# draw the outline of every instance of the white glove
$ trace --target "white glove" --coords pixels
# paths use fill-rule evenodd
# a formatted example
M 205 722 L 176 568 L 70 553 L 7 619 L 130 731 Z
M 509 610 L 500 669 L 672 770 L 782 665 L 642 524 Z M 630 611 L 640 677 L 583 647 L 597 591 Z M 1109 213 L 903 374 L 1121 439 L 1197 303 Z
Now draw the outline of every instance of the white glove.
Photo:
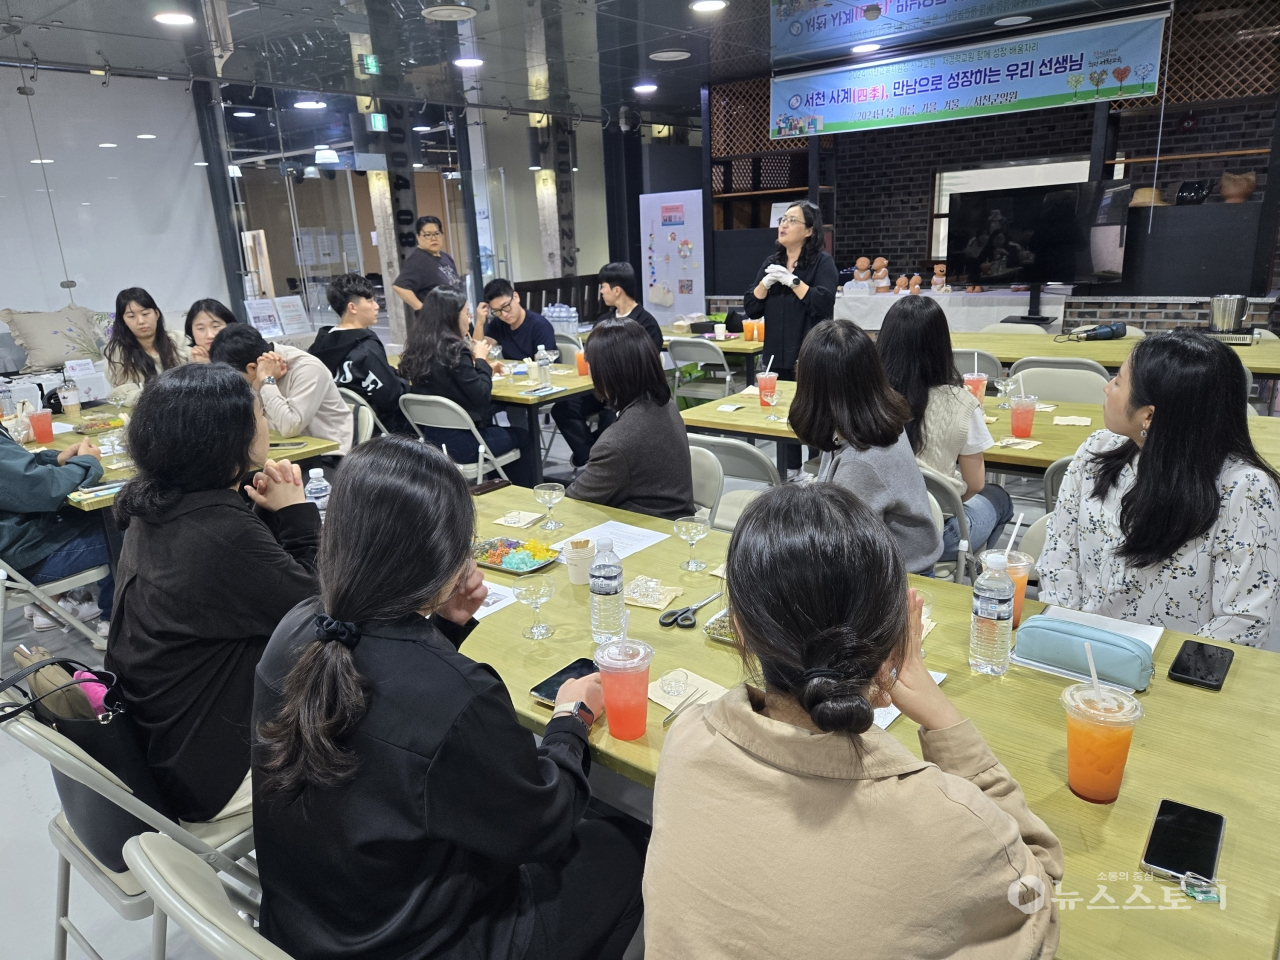
M 779 267 L 780 272 L 775 275 L 776 281 L 786 286 L 794 286 L 797 279 L 796 274 Z
M 785 277 L 790 275 L 784 266 L 777 264 L 770 264 L 767 268 L 761 282 L 766 288 L 770 287 L 781 280 Z
M 760 285 L 764 286 L 767 289 L 773 286 L 779 280 L 776 274 L 772 272 L 775 269 L 772 265 L 765 273 L 760 281 Z

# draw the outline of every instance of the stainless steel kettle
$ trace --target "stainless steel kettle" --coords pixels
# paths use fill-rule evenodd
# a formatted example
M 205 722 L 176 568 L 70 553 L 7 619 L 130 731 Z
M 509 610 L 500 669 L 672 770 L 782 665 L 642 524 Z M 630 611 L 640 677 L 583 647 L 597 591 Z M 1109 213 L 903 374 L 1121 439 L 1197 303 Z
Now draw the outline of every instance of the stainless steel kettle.
M 1242 328 L 1248 305 L 1247 297 L 1240 295 L 1224 295 L 1212 297 L 1210 307 L 1210 330 L 1215 333 L 1238 333 Z

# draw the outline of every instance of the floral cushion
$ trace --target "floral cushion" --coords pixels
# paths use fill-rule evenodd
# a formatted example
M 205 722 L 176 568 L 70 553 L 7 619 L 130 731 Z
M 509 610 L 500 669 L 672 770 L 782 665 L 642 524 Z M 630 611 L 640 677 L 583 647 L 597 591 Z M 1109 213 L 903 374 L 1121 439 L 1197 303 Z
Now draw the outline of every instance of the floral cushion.
M 54 312 L 21 312 L 10 310 L 0 310 L 0 320 L 7 324 L 16 343 L 25 350 L 27 357 L 21 372 L 25 374 L 61 368 L 66 361 L 78 359 L 101 360 L 107 317 L 84 307 L 70 305 L 62 310 Z

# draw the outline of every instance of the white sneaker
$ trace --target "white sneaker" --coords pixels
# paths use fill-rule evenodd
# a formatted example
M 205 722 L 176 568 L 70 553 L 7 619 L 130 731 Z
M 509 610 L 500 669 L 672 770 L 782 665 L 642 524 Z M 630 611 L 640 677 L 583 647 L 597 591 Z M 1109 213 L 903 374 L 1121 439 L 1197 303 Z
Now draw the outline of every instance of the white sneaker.
M 107 648 L 107 643 L 110 625 L 109 621 L 100 621 L 97 626 L 97 633 L 98 639 L 91 641 L 93 648 L 99 651 L 105 651 Z
M 23 608 L 24 618 L 31 621 L 34 617 L 36 610 L 35 606 L 31 604 L 26 604 Z
M 88 621 L 101 616 L 101 611 L 96 603 L 90 602 L 81 603 L 64 598 L 58 601 L 58 606 L 79 620 Z M 64 626 L 61 622 L 49 616 L 42 610 L 36 609 L 33 614 L 33 627 L 35 631 L 41 632 Z

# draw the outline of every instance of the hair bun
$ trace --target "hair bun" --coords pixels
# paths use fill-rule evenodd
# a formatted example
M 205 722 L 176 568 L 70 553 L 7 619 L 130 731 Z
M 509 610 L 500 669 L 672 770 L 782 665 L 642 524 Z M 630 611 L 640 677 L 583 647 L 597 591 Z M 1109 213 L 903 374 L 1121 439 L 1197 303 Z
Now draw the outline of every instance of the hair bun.
M 864 694 L 850 688 L 855 681 L 845 679 L 836 671 L 824 668 L 807 670 L 797 691 L 798 700 L 819 728 L 828 732 L 840 731 L 855 734 L 864 733 L 873 723 L 874 711 Z

